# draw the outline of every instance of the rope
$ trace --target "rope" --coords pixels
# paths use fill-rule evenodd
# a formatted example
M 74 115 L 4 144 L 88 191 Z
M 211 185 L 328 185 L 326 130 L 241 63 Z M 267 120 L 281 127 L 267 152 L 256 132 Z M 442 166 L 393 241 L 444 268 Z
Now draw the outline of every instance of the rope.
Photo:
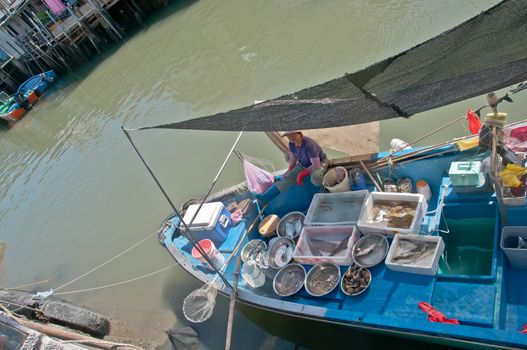
M 15 286 L 15 287 L 4 288 L 2 289 L 9 290 L 15 290 L 24 288 L 36 285 L 48 283 L 51 279 L 52 278 L 49 278 L 47 279 L 35 282 L 22 285 Z
M 123 255 L 127 253 L 136 247 L 144 242 L 149 238 L 151 237 L 151 234 L 150 234 L 144 238 L 124 251 L 115 256 L 103 263 L 85 273 L 55 289 L 55 291 L 57 291 L 75 282 L 93 272 L 97 270 L 118 258 Z
M 142 350 L 144 350 L 145 349 L 135 345 L 124 343 L 118 343 L 102 340 L 58 340 L 62 343 L 76 343 L 81 344 L 85 343 L 90 344 L 106 344 L 116 348 L 123 347 L 127 347 L 134 348 Z
M 110 284 L 101 286 L 78 290 L 64 292 L 56 293 L 53 294 L 57 295 L 63 295 L 91 291 L 103 289 L 112 287 L 132 282 L 139 280 L 143 278 L 149 277 L 162 272 L 168 269 L 178 265 L 177 263 L 174 263 L 170 265 L 156 271 L 137 277 L 123 281 Z

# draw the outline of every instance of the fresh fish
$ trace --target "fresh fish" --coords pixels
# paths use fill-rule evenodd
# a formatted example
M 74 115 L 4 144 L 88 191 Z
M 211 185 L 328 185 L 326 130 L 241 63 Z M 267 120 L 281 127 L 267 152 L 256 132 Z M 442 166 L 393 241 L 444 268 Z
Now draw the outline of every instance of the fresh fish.
M 407 250 L 394 256 L 392 259 L 395 262 L 402 262 L 403 259 L 407 262 L 414 263 L 420 260 L 434 252 L 436 247 L 436 243 L 426 243 L 422 244 L 415 244 L 416 247 L 410 250 Z
M 286 250 L 286 259 L 289 263 L 293 257 L 294 251 L 293 247 L 288 247 Z
M 375 248 L 379 246 L 380 242 L 376 242 L 378 243 L 374 243 L 367 247 L 363 249 L 362 249 L 359 247 L 357 247 L 357 253 L 354 255 L 357 257 L 364 256 L 370 254 Z
M 330 256 L 335 256 L 342 251 L 348 247 L 349 235 L 343 239 L 333 251 L 331 251 Z
M 276 266 L 280 268 L 281 267 L 287 264 L 286 257 L 287 248 L 285 245 L 281 245 L 276 251 L 274 255 L 273 260 Z
M 303 226 L 301 221 L 299 220 L 297 220 L 294 225 L 295 236 L 299 235 L 301 233 L 302 227 Z
M 291 238 L 295 236 L 295 225 L 292 223 L 287 221 L 285 229 L 287 238 L 288 237 Z
M 315 244 L 319 250 L 324 252 L 328 254 L 335 249 L 338 245 L 339 244 L 329 242 L 324 240 L 313 238 L 309 238 L 310 243 L 310 247 L 313 247 Z

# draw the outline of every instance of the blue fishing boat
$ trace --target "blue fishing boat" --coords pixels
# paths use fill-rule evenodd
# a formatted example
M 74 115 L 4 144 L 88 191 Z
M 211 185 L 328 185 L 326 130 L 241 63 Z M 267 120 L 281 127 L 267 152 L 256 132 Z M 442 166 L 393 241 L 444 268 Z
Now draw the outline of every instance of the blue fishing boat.
M 335 127 L 410 115 L 478 95 L 487 94 L 487 103 L 471 114 L 473 135 L 427 147 L 406 147 L 386 152 L 328 160 L 326 175 L 340 170 L 345 176 L 322 187 L 313 185 L 307 176 L 301 183 L 278 192 L 274 184 L 261 194 L 250 191 L 244 183 L 210 195 L 212 188 L 240 139 L 241 133 L 229 153 L 209 191 L 196 203 L 177 209 L 163 191 L 174 211 L 159 228 L 159 240 L 173 258 L 189 273 L 206 286 L 201 296 L 184 300 L 183 312 L 188 319 L 197 322 L 205 320 L 211 313 L 210 288 L 251 306 L 274 312 L 348 327 L 361 331 L 379 333 L 445 345 L 469 348 L 524 349 L 527 345 L 527 211 L 525 196 L 527 121 L 505 125 L 505 115 L 500 113 L 513 94 L 525 89 L 525 82 L 499 98 L 491 91 L 527 80 L 527 24 L 521 19 L 527 16 L 527 2 L 510 0 L 505 1 L 438 37 L 362 70 L 298 92 L 239 109 L 175 123 L 123 130 L 161 189 L 160 184 L 129 136 L 138 130 L 162 128 L 238 131 L 266 131 Z M 236 282 L 238 257 L 242 260 L 240 282 Z M 488 44 L 490 28 L 494 50 L 481 50 Z M 474 116 L 488 109 L 487 118 Z
M 56 78 L 56 73 L 52 70 L 35 75 L 20 85 L 15 96 L 9 96 L 3 92 L 0 95 L 0 119 L 6 120 L 9 126 L 14 125 L 17 121 L 21 119 L 24 114 L 36 103 L 41 95 L 46 91 Z
M 51 70 L 33 76 L 20 85 L 18 89 L 17 93 L 27 98 L 33 92 L 35 92 L 37 96 L 40 96 L 46 91 L 56 78 L 56 73 L 52 70 Z
M 417 237 L 441 237 L 445 248 L 435 263 L 439 265 L 432 276 L 413 273 L 410 264 L 400 266 L 409 272 L 390 269 L 383 261 L 370 269 L 371 283 L 365 291 L 356 296 L 347 295 L 339 286 L 325 296 L 315 297 L 303 288 L 291 296 L 281 297 L 273 288 L 273 279 L 266 277 L 263 285 L 255 288 L 243 280 L 238 286 L 238 300 L 253 306 L 281 313 L 349 326 L 355 328 L 437 343 L 465 347 L 482 346 L 490 348 L 526 348 L 527 338 L 522 332 L 526 323 L 527 291 L 527 250 L 516 249 L 518 237 L 527 237 L 525 197 L 521 198 L 521 205 L 505 205 L 506 224 L 500 216 L 500 202 L 490 188 L 472 189 L 474 193 L 467 193 L 453 186 L 447 173 L 452 163 L 478 159 L 479 147 L 463 151 L 455 144 L 430 151 L 423 149 L 410 149 L 403 153 L 413 155 L 392 169 L 392 176 L 418 181 L 426 178 L 432 194 Z M 314 195 L 321 192 L 307 181 L 301 186 L 296 186 L 274 198 L 261 210 L 264 204 L 254 200 L 254 209 L 246 214 L 241 223 L 228 229 L 224 239 L 214 240 L 220 253 L 227 259 L 233 254 L 237 255 L 250 240 L 270 241 L 261 236 L 257 229 L 262 218 L 272 214 L 282 217 L 291 212 L 308 212 Z M 178 263 L 202 283 L 209 283 L 216 277 L 216 273 L 192 255 L 192 247 L 180 228 L 180 218 L 176 215 L 165 222 L 161 230 L 163 244 Z M 210 198 L 214 202 L 227 203 L 255 197 L 249 192 L 240 194 L 238 188 Z M 434 313 L 431 309 L 424 312 L 418 306 L 427 303 L 447 317 L 457 319 L 459 324 L 431 322 L 427 313 Z M 509 247 L 500 245 L 504 232 L 516 231 L 516 239 Z M 229 282 L 233 284 L 234 264 L 227 264 L 224 274 Z M 515 266 L 507 259 L 506 250 L 519 255 Z M 231 288 L 219 282 L 219 291 L 226 295 L 230 294 Z M 389 153 L 379 153 L 369 158 L 373 162 L 384 157 Z M 350 265 L 341 265 L 340 271 L 343 276 Z M 340 226 L 325 226 L 326 230 L 340 230 Z M 313 264 L 302 264 L 307 271 L 313 268 Z M 397 236 L 387 235 L 391 245 Z M 341 207 L 335 210 L 352 210 L 352 208 Z M 250 227 L 256 218 L 256 224 Z

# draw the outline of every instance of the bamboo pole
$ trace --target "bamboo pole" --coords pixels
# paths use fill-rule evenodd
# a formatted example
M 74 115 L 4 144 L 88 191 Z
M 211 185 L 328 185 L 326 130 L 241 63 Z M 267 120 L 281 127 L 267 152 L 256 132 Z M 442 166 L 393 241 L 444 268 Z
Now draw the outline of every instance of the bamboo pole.
M 383 191 L 380 186 L 374 178 L 371 173 L 366 166 L 362 160 L 359 160 L 359 162 L 362 167 L 370 179 L 373 183 L 376 188 L 379 192 L 383 192 Z
M 278 132 L 265 132 L 265 133 L 277 147 L 283 154 L 287 157 L 289 150 L 286 143 L 284 141 L 282 137 L 281 138 Z
M 492 142 L 491 165 L 491 178 L 497 199 L 498 199 L 498 206 L 502 223 L 502 225 L 506 225 L 507 221 L 507 216 L 506 209 L 504 205 L 503 195 L 502 188 L 499 178 L 497 177 L 498 167 L 498 157 L 497 153 L 498 137 L 498 132 L 496 126 L 491 126 L 492 134 Z
M 231 295 L 229 307 L 229 311 L 227 329 L 226 337 L 225 350 L 230 350 L 231 346 L 232 329 L 234 317 L 234 310 L 237 293 L 237 289 L 240 269 L 241 261 L 241 255 L 238 255 L 236 261 L 236 268 L 234 274 L 234 278 L 233 289 Z
M 466 115 L 464 115 L 430 132 L 407 144 L 407 146 L 410 146 L 434 134 L 461 120 L 466 118 Z M 392 156 L 394 154 L 400 151 L 401 150 L 394 150 L 387 155 L 381 159 L 381 161 Z
M 390 164 L 394 164 L 403 160 L 409 159 L 427 152 L 437 150 L 446 146 L 450 144 L 451 143 L 443 143 L 445 144 L 440 144 L 435 146 L 429 147 L 411 152 L 408 153 L 400 156 L 391 158 L 391 162 L 387 161 L 373 163 L 370 168 L 370 170 L 372 170 L 384 167 Z
M 445 154 L 452 152 L 454 152 L 454 150 L 450 149 L 431 154 L 425 155 L 418 157 L 404 160 L 397 163 L 397 165 L 405 164 L 407 163 L 437 156 Z M 377 167 L 374 169 L 369 169 L 372 170 L 376 170 L 383 169 L 381 168 L 388 166 L 386 165 L 382 165 L 384 166 Z

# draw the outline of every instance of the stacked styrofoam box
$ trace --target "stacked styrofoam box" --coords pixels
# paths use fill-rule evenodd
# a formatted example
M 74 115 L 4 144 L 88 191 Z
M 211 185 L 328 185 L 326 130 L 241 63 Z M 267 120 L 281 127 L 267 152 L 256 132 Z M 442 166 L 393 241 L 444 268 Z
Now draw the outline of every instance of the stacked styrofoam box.
M 352 250 L 353 246 L 360 236 L 360 234 L 355 226 L 324 226 L 314 227 L 304 226 L 301 233 L 293 254 L 293 259 L 298 262 L 304 264 L 312 264 L 312 265 L 323 262 L 333 263 L 337 265 L 349 266 L 353 264 L 352 255 Z M 348 234 L 352 233 L 349 238 L 346 249 L 334 256 L 324 255 L 313 255 L 309 247 L 308 241 L 313 238 L 336 244 L 339 244 L 345 236 L 344 234 Z
M 398 233 L 407 234 L 419 234 L 422 221 L 427 211 L 427 202 L 425 198 L 422 194 L 403 193 L 381 192 L 371 192 L 365 202 L 358 220 L 357 225 L 362 234 L 381 233 L 388 235 L 393 235 Z M 387 201 L 413 203 L 415 206 L 415 214 L 412 222 L 409 228 L 405 229 L 396 227 L 389 227 L 386 222 L 374 222 L 370 220 L 371 211 L 375 202 L 379 201 Z
M 443 253 L 445 246 L 442 237 L 438 236 L 428 236 L 408 234 L 397 234 L 394 238 L 387 255 L 385 263 L 388 268 L 395 271 L 432 276 L 437 274 L 439 264 L 439 260 Z M 432 255 L 430 255 L 411 263 L 401 263 L 394 261 L 394 257 L 398 250 L 401 239 L 408 240 L 418 243 L 435 242 L 436 246 L 435 250 Z

